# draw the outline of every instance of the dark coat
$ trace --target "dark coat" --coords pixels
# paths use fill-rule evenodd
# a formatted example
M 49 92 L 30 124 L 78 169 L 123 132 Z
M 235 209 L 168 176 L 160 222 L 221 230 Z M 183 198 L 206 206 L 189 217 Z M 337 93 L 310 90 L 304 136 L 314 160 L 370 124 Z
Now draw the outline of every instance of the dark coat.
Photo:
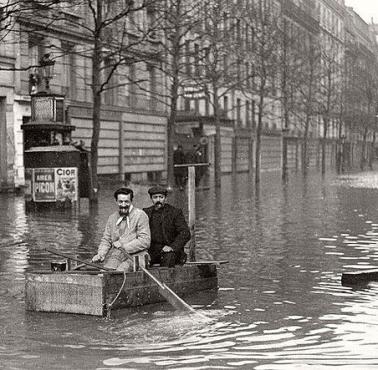
M 181 150 L 177 150 L 179 149 L 175 150 L 173 154 L 173 158 L 174 164 L 184 164 L 185 162 L 185 153 Z M 184 167 L 174 167 L 174 174 L 184 176 L 186 172 L 186 168 Z
M 190 231 L 182 211 L 181 209 L 174 207 L 166 203 L 163 208 L 162 221 L 163 235 L 165 244 L 171 247 L 176 253 L 184 250 L 185 244 L 189 241 L 191 236 Z M 148 216 L 151 221 L 151 216 L 154 209 L 154 206 L 142 209 Z M 153 231 L 151 228 L 151 234 Z

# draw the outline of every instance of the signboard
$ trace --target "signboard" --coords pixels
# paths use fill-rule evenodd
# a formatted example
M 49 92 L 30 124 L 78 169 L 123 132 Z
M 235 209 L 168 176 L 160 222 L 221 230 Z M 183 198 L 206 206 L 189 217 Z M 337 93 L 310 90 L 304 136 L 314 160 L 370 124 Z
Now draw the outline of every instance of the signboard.
M 36 202 L 53 202 L 57 201 L 64 202 L 68 201 L 73 202 L 78 201 L 78 169 L 75 167 L 60 167 L 58 168 L 40 168 L 28 169 L 27 172 L 31 171 L 31 175 L 29 175 L 31 179 L 29 184 L 27 184 L 32 190 L 32 199 Z
M 54 117 L 53 110 L 53 97 L 48 96 L 46 97 L 41 97 L 37 96 L 39 97 L 33 97 L 34 113 L 34 120 L 39 121 L 52 121 Z
M 33 176 L 33 200 L 36 202 L 42 201 L 47 202 L 55 201 L 55 183 L 54 168 L 35 168 Z
M 203 88 L 202 87 L 195 84 L 186 84 L 188 85 L 184 86 L 184 97 L 190 99 L 198 99 L 205 98 L 205 93 Z
M 56 195 L 56 201 L 77 201 L 78 195 L 78 172 L 77 168 L 71 167 L 73 168 L 56 168 L 55 171 Z
M 64 123 L 64 99 L 60 97 L 52 96 L 32 96 L 32 121 L 37 121 L 44 122 L 48 121 L 59 122 Z

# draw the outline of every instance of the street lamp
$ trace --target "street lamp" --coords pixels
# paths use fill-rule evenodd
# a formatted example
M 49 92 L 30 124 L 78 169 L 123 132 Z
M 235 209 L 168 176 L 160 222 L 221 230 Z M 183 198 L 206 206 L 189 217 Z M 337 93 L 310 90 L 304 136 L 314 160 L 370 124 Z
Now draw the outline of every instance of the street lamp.
M 46 92 L 49 92 L 50 87 L 49 86 L 49 81 L 53 78 L 54 74 L 54 70 L 55 60 L 50 59 L 50 53 L 46 53 L 40 60 L 39 63 L 39 67 L 40 73 L 42 77 L 45 81 L 45 86 Z

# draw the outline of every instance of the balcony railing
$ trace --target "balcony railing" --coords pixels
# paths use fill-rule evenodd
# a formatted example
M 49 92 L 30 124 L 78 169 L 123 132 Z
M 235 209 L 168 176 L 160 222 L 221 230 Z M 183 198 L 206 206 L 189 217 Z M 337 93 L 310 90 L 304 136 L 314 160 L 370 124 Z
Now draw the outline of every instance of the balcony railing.
M 319 21 L 318 17 L 315 12 L 315 10 L 305 5 L 302 7 L 297 6 L 292 0 L 282 0 L 282 9 L 284 14 L 289 18 L 293 19 L 297 23 L 308 29 L 310 32 L 317 33 L 319 32 Z

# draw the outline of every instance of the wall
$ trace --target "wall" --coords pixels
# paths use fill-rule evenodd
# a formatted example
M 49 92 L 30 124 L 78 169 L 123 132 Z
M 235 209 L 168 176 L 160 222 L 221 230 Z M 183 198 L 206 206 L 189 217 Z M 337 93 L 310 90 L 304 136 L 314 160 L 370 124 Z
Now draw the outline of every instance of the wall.
M 100 138 L 98 148 L 99 157 L 98 164 L 98 175 L 120 175 L 121 179 L 126 174 L 133 174 L 131 180 L 135 180 L 146 179 L 148 173 L 157 172 L 163 173 L 166 168 L 166 118 L 162 116 L 158 116 L 145 114 L 138 114 L 119 111 L 113 111 L 109 110 L 102 113 L 101 123 Z M 76 126 L 76 130 L 72 134 L 72 140 L 84 140 L 86 147 L 90 148 L 92 132 L 92 121 L 90 115 L 90 107 L 70 106 L 69 111 L 70 121 L 72 125 Z
M 131 173 L 154 172 L 158 171 L 163 172 L 166 168 L 166 163 L 165 156 L 167 135 L 166 132 L 166 126 L 167 122 L 166 118 L 147 114 L 140 114 L 124 113 L 122 117 L 121 139 L 122 145 L 122 160 L 121 168 L 123 173 Z
M 281 136 L 261 136 L 261 171 L 268 170 L 280 170 L 282 167 L 282 140 Z
M 120 163 L 119 159 L 120 157 L 119 134 L 121 121 L 121 114 L 111 114 L 111 112 L 107 112 L 101 116 L 100 133 L 100 137 L 98 145 L 98 168 L 97 170 L 99 175 L 112 174 L 114 175 L 119 173 Z M 73 141 L 84 140 L 86 148 L 90 148 L 92 133 L 92 129 L 91 108 L 77 107 L 70 106 L 69 110 L 70 124 L 77 127 L 72 133 L 72 137 Z

